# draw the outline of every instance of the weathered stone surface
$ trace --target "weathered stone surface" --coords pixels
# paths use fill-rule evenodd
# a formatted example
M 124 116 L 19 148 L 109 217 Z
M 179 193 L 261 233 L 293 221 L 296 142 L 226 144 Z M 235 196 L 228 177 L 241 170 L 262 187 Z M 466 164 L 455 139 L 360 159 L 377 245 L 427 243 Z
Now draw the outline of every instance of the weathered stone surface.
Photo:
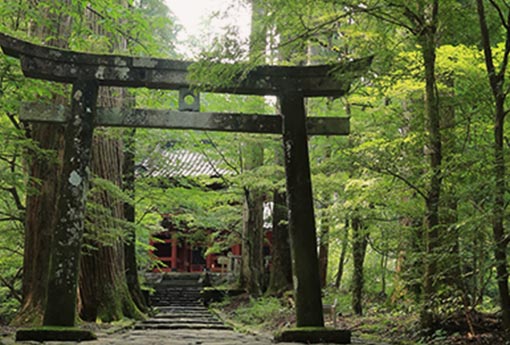
M 240 295 L 247 292 L 242 289 L 224 289 L 206 288 L 201 291 L 201 298 L 205 305 L 209 305 L 212 302 L 219 302 L 227 297 L 231 297 Z
M 84 217 L 88 185 L 89 165 L 93 132 L 93 120 L 95 115 L 98 86 L 94 80 L 82 80 L 74 82 L 71 98 L 72 107 L 70 120 L 66 123 L 65 136 L 65 145 L 60 192 L 57 210 L 57 220 L 53 238 L 48 279 L 47 300 L 43 323 L 46 326 L 74 326 L 76 315 L 77 286 L 82 238 L 84 230 Z
M 313 198 L 309 159 L 309 155 L 305 122 L 306 115 L 303 98 L 299 95 L 290 93 L 279 97 L 283 120 L 283 146 L 284 146 L 288 212 L 289 218 L 288 224 L 291 246 L 292 267 L 296 306 L 296 323 L 298 327 L 324 327 L 324 322 L 322 308 L 320 280 L 318 266 L 317 244 L 313 203 Z
M 293 329 L 285 330 L 275 336 L 275 341 L 280 342 L 296 342 L 308 344 L 315 343 L 345 344 L 351 344 L 351 331 L 347 330 L 329 329 L 308 329 Z
M 74 328 L 33 328 L 31 329 L 21 329 L 16 332 L 16 341 L 35 341 L 39 342 L 56 341 L 85 341 L 96 340 L 97 338 L 93 332 L 85 330 Z
M 168 110 L 103 108 L 98 108 L 94 124 L 97 126 L 182 129 L 193 129 L 215 131 L 257 133 L 274 134 L 282 134 L 282 120 L 280 115 L 239 114 L 203 112 L 199 113 L 174 111 Z M 46 105 L 39 103 L 24 103 L 19 118 L 24 121 L 63 123 L 69 118 L 69 109 L 63 106 Z M 349 118 L 333 117 L 310 117 L 306 119 L 307 135 L 344 135 L 349 134 Z
M 0 33 L 0 44 L 5 54 L 20 58 L 25 76 L 48 80 L 71 83 L 77 79 L 96 79 L 101 85 L 110 86 L 141 87 L 169 89 L 189 88 L 188 69 L 192 62 L 163 59 L 81 53 L 42 46 L 19 40 Z M 341 96 L 348 91 L 352 80 L 365 73 L 371 61 L 371 57 L 332 65 L 310 66 L 260 66 L 240 75 L 227 85 L 215 87 L 200 86 L 211 92 L 260 95 L 278 95 L 284 90 L 300 93 L 303 97 L 328 96 Z
M 239 345 L 243 344 L 248 345 L 270 345 L 275 343 L 271 336 L 264 334 L 243 334 L 237 333 L 231 330 L 197 330 L 186 329 L 182 330 L 126 330 L 112 334 L 108 334 L 98 331 L 98 340 L 88 341 L 85 345 L 193 345 Z M 13 336 L 0 338 L 0 343 L 7 345 L 26 345 L 30 344 L 49 345 L 74 345 L 79 343 L 75 341 L 46 341 L 42 342 L 28 341 L 15 341 Z M 351 343 L 355 345 L 388 345 L 387 343 L 368 341 L 353 337 Z M 303 343 L 289 342 L 284 342 L 279 345 L 297 345 Z

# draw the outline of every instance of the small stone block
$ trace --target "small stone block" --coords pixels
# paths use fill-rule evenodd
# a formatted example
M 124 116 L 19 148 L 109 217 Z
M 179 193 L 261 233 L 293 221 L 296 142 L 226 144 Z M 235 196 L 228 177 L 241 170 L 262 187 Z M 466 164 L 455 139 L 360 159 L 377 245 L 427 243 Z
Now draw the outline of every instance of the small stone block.
M 309 344 L 316 343 L 351 344 L 351 330 L 343 330 L 323 328 L 308 328 L 304 327 L 302 328 L 297 328 L 284 330 L 277 334 L 276 334 L 274 338 L 276 342 L 296 342 Z
M 179 111 L 190 111 L 199 112 L 200 110 L 200 97 L 199 93 L 196 93 L 188 89 L 180 89 L 179 92 L 179 101 L 178 108 L 179 106 Z
M 54 327 L 39 327 L 41 328 L 19 329 L 16 333 L 16 341 L 36 341 L 40 342 L 47 341 L 88 341 L 97 339 L 96 335 L 92 332 L 87 330 L 83 330 L 78 328 Z

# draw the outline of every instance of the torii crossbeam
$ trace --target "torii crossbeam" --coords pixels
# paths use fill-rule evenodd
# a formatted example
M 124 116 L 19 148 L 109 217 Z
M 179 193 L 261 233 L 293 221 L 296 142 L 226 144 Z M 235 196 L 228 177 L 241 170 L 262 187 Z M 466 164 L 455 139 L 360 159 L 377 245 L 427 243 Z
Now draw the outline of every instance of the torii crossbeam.
M 334 118 L 306 118 L 304 97 L 341 96 L 348 92 L 351 82 L 367 71 L 371 58 L 329 65 L 298 67 L 259 66 L 225 86 L 217 87 L 200 85 L 209 92 L 255 95 L 275 95 L 280 99 L 281 112 L 278 116 L 212 113 L 200 113 L 131 109 L 133 110 L 96 109 L 98 86 L 142 87 L 164 89 L 189 89 L 188 70 L 192 62 L 128 56 L 90 54 L 51 48 L 32 44 L 0 33 L 0 45 L 4 53 L 20 59 L 23 73 L 28 77 L 73 84 L 70 109 L 51 109 L 40 105 L 27 107 L 22 113 L 22 119 L 33 121 L 66 122 L 63 177 L 58 206 L 59 215 L 54 237 L 48 291 L 48 301 L 44 319 L 44 325 L 74 326 L 76 303 L 76 291 L 85 204 L 85 194 L 88 184 L 87 168 L 90 158 L 90 149 L 93 130 L 95 125 L 172 128 L 188 128 L 282 134 L 284 146 L 290 233 L 296 303 L 297 326 L 323 326 L 321 294 L 318 266 L 316 235 L 307 141 L 308 134 L 348 135 L 348 119 Z

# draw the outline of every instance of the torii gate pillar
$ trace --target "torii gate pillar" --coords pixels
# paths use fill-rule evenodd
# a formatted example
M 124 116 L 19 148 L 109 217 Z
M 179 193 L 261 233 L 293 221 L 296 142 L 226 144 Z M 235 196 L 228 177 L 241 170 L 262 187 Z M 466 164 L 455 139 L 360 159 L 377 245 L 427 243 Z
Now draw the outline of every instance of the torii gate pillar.
M 73 326 L 76 315 L 77 287 L 81 248 L 84 229 L 86 195 L 88 187 L 89 166 L 98 92 L 98 84 L 96 80 L 76 80 L 73 84 L 71 99 L 71 116 L 66 123 L 65 134 L 64 162 L 57 211 L 58 218 L 52 243 L 52 255 L 50 263 L 48 287 L 48 302 L 44 314 L 43 325 Z
M 319 269 L 313 200 L 306 126 L 306 115 L 303 96 L 296 93 L 280 95 L 280 100 L 283 128 L 283 141 L 285 156 L 285 164 L 287 191 L 287 201 L 289 216 L 289 231 L 291 243 L 291 250 L 292 266 L 296 305 L 296 317 L 297 327 L 310 326 L 322 327 L 324 323 L 322 309 L 321 291 Z

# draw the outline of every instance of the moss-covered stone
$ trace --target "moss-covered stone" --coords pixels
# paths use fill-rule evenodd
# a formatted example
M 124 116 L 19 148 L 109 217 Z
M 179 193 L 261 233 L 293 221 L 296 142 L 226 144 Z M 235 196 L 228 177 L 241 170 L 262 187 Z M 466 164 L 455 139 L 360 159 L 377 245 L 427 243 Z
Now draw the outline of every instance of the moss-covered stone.
M 232 297 L 239 296 L 247 291 L 243 289 L 223 289 L 209 288 L 205 288 L 200 292 L 201 298 L 203 302 L 206 306 L 213 302 L 219 302 L 228 297 Z
M 96 340 L 97 338 L 93 332 L 74 327 L 60 327 L 46 326 L 42 327 L 19 329 L 16 333 L 16 341 L 37 341 L 41 342 L 46 341 L 85 341 Z
M 313 343 L 322 343 L 345 344 L 351 344 L 351 331 L 349 330 L 330 329 L 321 327 L 303 327 L 299 328 L 287 329 L 277 333 L 274 337 L 276 342 L 297 342 L 310 344 Z

